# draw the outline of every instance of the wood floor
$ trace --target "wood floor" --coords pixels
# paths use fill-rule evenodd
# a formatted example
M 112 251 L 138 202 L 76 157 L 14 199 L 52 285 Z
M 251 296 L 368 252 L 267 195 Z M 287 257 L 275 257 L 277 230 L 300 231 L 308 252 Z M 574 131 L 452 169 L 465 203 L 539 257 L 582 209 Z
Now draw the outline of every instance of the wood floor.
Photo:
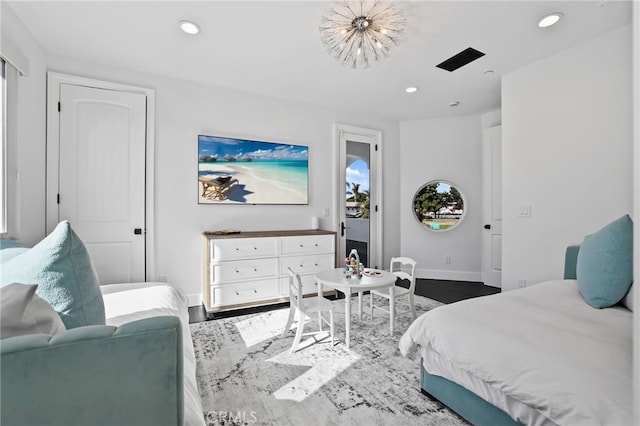
M 480 282 L 455 281 L 424 279 L 416 279 L 416 285 L 415 294 L 439 301 L 447 304 L 466 299 L 498 293 L 501 292 L 499 288 L 487 286 Z M 259 312 L 287 306 L 288 302 L 283 304 L 258 307 L 216 314 L 214 318 L 219 318 L 237 315 Z M 190 323 L 202 322 L 208 320 L 203 306 L 189 308 Z

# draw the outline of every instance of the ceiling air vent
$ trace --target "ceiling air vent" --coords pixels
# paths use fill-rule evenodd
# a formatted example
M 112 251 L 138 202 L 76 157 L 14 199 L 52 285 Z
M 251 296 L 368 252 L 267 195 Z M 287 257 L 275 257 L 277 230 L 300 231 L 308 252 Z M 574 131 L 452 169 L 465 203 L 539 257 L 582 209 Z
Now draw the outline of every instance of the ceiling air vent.
M 470 47 L 469 47 L 439 64 L 436 67 L 446 70 L 451 72 L 485 55 L 484 53 Z

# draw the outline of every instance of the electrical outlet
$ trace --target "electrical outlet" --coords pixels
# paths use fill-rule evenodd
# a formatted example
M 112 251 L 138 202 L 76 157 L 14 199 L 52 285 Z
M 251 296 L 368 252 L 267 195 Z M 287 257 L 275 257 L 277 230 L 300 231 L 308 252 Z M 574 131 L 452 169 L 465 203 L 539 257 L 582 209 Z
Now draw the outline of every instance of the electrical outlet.
M 158 280 L 159 282 L 163 282 L 167 283 L 168 281 L 168 276 L 166 275 L 160 275 L 158 276 Z
M 518 282 L 518 286 L 519 288 L 523 288 L 527 286 L 527 280 L 525 279 L 519 279 Z
M 325 217 L 329 217 L 330 213 L 330 209 L 328 208 L 323 208 L 323 216 Z
M 447 255 L 448 256 L 444 256 L 443 261 L 444 264 L 451 264 L 451 257 Z

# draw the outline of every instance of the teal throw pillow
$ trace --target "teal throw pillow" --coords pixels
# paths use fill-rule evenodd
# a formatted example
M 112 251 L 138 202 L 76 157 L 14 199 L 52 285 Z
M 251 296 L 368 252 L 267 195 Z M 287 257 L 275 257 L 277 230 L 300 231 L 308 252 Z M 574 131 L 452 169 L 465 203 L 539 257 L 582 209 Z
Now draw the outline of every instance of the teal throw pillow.
M 5 238 L 0 238 L 0 251 L 6 249 L 12 248 L 21 247 L 21 245 L 19 241 L 13 239 Z
M 89 325 L 104 325 L 106 320 L 103 299 L 100 291 L 98 279 L 85 246 L 67 221 L 62 221 L 50 234 L 31 249 L 3 263 L 0 278 L 0 287 L 15 282 L 38 284 L 36 294 L 49 303 L 60 316 L 67 329 Z
M 589 305 L 599 309 L 615 305 L 625 296 L 633 282 L 633 223 L 629 215 L 625 215 L 591 235 L 585 237 L 578 254 L 576 270 L 579 290 Z
M 0 264 L 1 264 L 15 257 L 28 251 L 30 249 L 23 247 L 15 247 L 13 248 L 7 248 L 0 250 Z

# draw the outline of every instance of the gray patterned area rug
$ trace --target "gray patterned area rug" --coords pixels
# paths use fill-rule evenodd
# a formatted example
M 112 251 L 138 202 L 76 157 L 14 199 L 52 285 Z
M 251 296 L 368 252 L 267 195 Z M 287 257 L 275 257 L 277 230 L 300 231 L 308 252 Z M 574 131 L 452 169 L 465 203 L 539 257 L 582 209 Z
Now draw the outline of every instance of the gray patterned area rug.
M 397 318 L 395 335 L 390 336 L 388 314 L 377 310 L 373 320 L 364 314 L 362 321 L 353 315 L 351 348 L 347 350 L 344 343 L 344 298 L 333 302 L 336 306 L 335 346 L 331 346 L 329 332 L 314 336 L 304 336 L 297 352 L 289 354 L 296 328 L 296 322 L 285 338 L 281 337 L 288 315 L 288 308 L 191 324 L 197 364 L 197 378 L 207 425 L 368 425 L 465 425 L 465 421 L 442 405 L 424 396 L 419 389 L 419 369 L 420 355 L 415 350 L 408 359 L 402 357 L 398 348 L 398 341 L 411 322 L 411 315 L 402 315 Z M 419 314 L 440 305 L 441 303 L 416 295 L 416 308 Z M 317 321 L 305 323 L 304 333 L 317 331 Z M 352 313 L 358 307 L 354 299 Z

